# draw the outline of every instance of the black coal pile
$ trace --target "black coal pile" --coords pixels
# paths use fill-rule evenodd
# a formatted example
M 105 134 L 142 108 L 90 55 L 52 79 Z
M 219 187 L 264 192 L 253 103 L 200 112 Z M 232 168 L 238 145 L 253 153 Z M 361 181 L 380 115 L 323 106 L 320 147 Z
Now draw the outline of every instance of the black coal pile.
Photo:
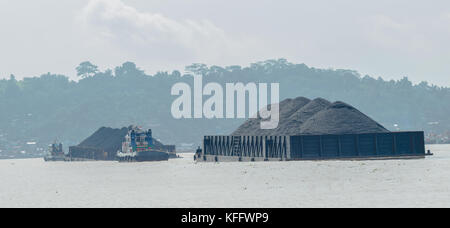
M 127 128 L 117 129 L 103 127 L 98 130 L 92 135 L 86 139 L 77 146 L 71 147 L 70 150 L 75 152 L 81 156 L 84 154 L 99 153 L 103 154 L 103 151 L 107 153 L 105 159 L 115 159 L 117 152 L 122 149 L 122 143 L 127 135 L 129 130 L 133 128 L 132 126 Z M 156 149 L 162 149 L 167 147 L 155 139 L 152 140 Z M 102 155 L 96 157 L 102 157 Z
M 342 102 L 338 102 L 332 103 L 322 98 L 318 98 L 312 101 L 304 97 L 300 97 L 295 99 L 287 99 L 280 103 L 280 120 L 278 128 L 271 130 L 260 130 L 261 118 L 253 119 L 248 120 L 231 135 L 237 136 L 241 135 L 256 136 L 291 135 L 311 135 L 334 134 L 350 134 L 373 133 L 384 133 L 389 131 L 385 128 L 355 108 Z
M 301 127 L 301 134 L 304 135 L 336 134 L 351 134 L 374 133 L 387 133 L 389 131 L 381 125 L 355 108 L 343 102 L 336 102 L 307 120 Z
M 316 98 L 318 99 L 313 100 L 295 112 L 285 121 L 281 121 L 278 128 L 275 131 L 274 135 L 300 135 L 302 131 L 300 126 L 302 126 L 306 121 L 319 112 L 328 107 L 331 103 L 327 100 L 320 98 Z
M 115 153 L 119 150 L 121 150 L 122 144 L 123 141 L 128 132 L 128 128 L 116 129 L 103 127 L 98 130 L 92 135 L 79 144 L 78 147 L 91 148 L 101 149 L 106 152 L 111 153 Z
M 261 129 L 260 124 L 263 119 L 259 116 L 256 118 L 252 118 L 248 120 L 232 134 L 234 135 L 274 135 L 278 131 L 282 131 L 283 126 L 280 124 L 278 128 L 273 130 L 265 130 Z M 299 97 L 295 99 L 286 99 L 280 103 L 280 123 L 284 123 L 294 114 L 303 107 L 311 102 L 309 98 Z M 270 104 L 269 107 L 270 110 Z

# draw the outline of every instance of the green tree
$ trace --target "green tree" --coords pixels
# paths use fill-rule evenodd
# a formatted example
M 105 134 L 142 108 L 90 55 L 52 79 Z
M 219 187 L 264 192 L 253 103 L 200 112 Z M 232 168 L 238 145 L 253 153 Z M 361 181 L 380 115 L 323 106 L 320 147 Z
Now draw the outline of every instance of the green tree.
M 196 74 L 201 75 L 205 75 L 209 70 L 206 64 L 196 63 L 193 64 L 189 66 L 185 67 L 185 71 L 187 72 Z
M 83 62 L 76 68 L 77 72 L 77 76 L 81 76 L 82 78 L 86 78 L 92 76 L 94 76 L 97 72 L 98 74 L 98 67 L 94 65 L 90 62 L 88 61 L 84 61 L 86 62 Z
M 19 97 L 20 95 L 20 89 L 18 85 L 18 81 L 16 79 L 14 75 L 10 75 L 10 77 L 9 81 L 8 81 L 5 89 L 5 93 L 6 97 L 11 98 Z
M 115 68 L 115 74 L 117 77 L 128 76 L 141 76 L 145 75 L 144 71 L 138 68 L 135 63 L 131 62 L 125 62 L 120 66 Z

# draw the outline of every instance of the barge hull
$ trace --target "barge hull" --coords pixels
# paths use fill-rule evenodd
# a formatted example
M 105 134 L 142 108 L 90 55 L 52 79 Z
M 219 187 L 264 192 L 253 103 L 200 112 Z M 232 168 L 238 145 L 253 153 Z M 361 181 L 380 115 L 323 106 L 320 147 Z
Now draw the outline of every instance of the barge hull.
M 282 161 L 305 160 L 356 160 L 424 158 L 426 156 L 424 138 L 424 132 L 394 132 L 390 133 L 360 134 L 330 135 L 313 135 L 291 136 L 205 136 L 203 143 L 203 151 L 197 159 L 199 161 L 213 162 L 218 160 L 227 161 Z

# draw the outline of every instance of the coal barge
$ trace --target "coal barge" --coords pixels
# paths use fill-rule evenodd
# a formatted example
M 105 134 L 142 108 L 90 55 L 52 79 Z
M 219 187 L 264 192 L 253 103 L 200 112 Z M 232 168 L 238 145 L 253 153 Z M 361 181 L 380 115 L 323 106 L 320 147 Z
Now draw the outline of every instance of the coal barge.
M 152 130 L 145 131 L 139 128 L 134 128 L 129 131 L 129 133 L 125 136 L 125 140 L 122 144 L 122 150 L 117 153 L 117 160 L 120 162 L 138 162 L 161 161 L 165 161 L 169 160 L 170 154 L 166 151 L 161 150 L 156 147 L 153 142 L 152 134 Z
M 203 148 L 198 150 L 195 156 L 196 160 L 202 162 L 285 161 L 308 160 L 367 160 L 390 159 L 419 159 L 431 155 L 430 151 L 425 152 L 424 131 L 404 132 L 391 132 L 375 121 L 352 106 L 343 102 L 330 102 L 321 98 L 310 100 L 306 98 L 300 97 L 295 99 L 288 99 L 280 103 L 280 121 L 278 129 L 265 130 L 259 129 L 261 118 L 249 119 L 230 136 L 205 136 L 203 140 Z

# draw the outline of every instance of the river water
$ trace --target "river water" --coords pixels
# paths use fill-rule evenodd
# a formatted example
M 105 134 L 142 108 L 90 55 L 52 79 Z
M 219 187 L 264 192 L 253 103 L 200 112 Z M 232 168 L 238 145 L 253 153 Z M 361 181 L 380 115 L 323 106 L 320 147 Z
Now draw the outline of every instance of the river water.
M 0 207 L 450 207 L 450 145 L 434 145 L 427 147 L 436 155 L 425 159 L 411 160 L 366 161 L 323 161 L 252 163 L 195 163 L 192 158 L 192 154 L 185 154 L 182 159 L 177 159 L 166 162 L 146 163 L 119 163 L 115 162 L 45 163 L 42 159 L 0 160 Z

